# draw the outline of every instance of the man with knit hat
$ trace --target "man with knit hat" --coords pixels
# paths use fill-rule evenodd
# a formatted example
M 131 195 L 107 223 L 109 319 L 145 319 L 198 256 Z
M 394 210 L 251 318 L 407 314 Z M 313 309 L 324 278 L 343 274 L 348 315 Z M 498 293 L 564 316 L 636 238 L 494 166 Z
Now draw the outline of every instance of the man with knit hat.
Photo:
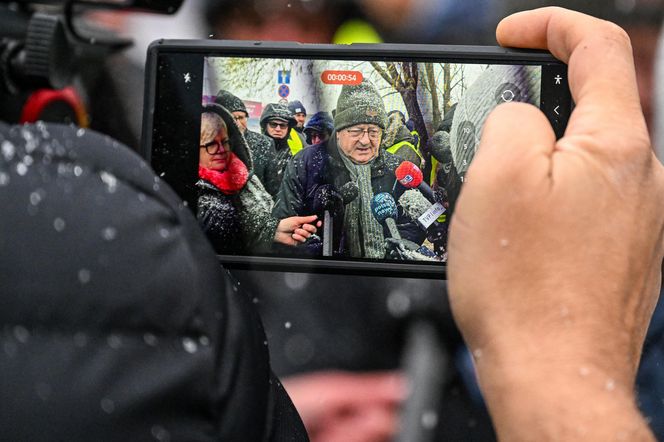
M 269 162 L 275 155 L 275 149 L 273 141 L 267 136 L 252 131 L 247 128 L 247 123 L 249 114 L 243 101 L 238 97 L 226 90 L 220 90 L 215 98 L 215 102 L 231 112 L 240 131 L 244 137 L 250 149 L 253 162 L 253 172 L 265 187 L 268 180 L 268 168 Z
M 298 100 L 293 100 L 288 103 L 288 107 L 296 121 L 296 125 L 290 130 L 289 137 L 289 145 L 292 151 L 299 151 L 300 150 L 308 145 L 303 130 L 304 130 L 307 113 L 303 104 Z
M 303 213 L 316 213 L 319 205 L 320 195 L 326 189 L 337 191 L 352 180 L 357 186 L 359 195 L 350 201 L 343 201 L 342 208 L 333 214 L 333 250 L 336 255 L 381 259 L 386 257 L 386 239 L 391 235 L 372 214 L 371 201 L 374 195 L 383 192 L 393 193 L 395 178 L 395 170 L 401 162 L 397 157 L 384 150 L 379 149 L 386 122 L 386 113 L 382 99 L 373 84 L 365 80 L 360 85 L 344 85 L 338 99 L 334 121 L 334 131 L 328 141 L 308 147 L 295 156 L 286 168 L 273 213 L 278 219 Z M 409 221 L 400 217 L 396 221 L 403 238 L 422 244 L 423 237 L 420 232 L 405 227 Z M 395 200 L 401 195 L 393 195 Z

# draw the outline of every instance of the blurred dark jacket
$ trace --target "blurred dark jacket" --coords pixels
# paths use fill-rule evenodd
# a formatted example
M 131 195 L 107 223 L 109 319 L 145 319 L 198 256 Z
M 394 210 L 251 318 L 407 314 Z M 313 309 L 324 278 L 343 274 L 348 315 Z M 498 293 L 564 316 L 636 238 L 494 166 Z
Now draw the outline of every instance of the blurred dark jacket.
M 176 195 L 138 157 L 108 137 L 70 127 L 37 125 L 11 128 L 0 133 L 0 203 L 4 209 L 0 221 L 0 277 L 2 348 L 0 355 L 0 422 L 3 440 L 22 441 L 171 441 L 307 440 L 302 424 L 285 391 L 271 374 L 263 329 L 250 300 L 221 269 L 195 220 Z

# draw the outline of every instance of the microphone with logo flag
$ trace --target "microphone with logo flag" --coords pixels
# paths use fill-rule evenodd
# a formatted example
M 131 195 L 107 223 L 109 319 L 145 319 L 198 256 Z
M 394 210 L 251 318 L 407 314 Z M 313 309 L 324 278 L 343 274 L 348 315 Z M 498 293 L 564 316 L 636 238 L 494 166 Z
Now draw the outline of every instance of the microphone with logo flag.
M 395 169 L 396 180 L 403 186 L 408 189 L 417 189 L 432 203 L 436 203 L 436 200 L 433 191 L 430 187 L 423 179 L 423 174 L 419 167 L 418 167 L 413 163 L 409 161 L 404 161 Z
M 401 239 L 401 236 L 396 226 L 395 218 L 398 216 L 398 212 L 396 203 L 392 195 L 386 192 L 376 194 L 372 199 L 370 205 L 374 217 L 382 224 L 386 225 L 389 231 L 390 237 L 397 239 Z

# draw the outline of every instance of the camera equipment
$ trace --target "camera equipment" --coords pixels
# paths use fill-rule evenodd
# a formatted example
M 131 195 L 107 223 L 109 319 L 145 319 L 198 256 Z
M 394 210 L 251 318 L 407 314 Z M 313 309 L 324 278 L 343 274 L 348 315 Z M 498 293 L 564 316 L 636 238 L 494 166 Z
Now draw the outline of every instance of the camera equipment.
M 116 36 L 111 32 L 90 25 L 82 19 L 81 14 L 94 10 L 128 10 L 170 14 L 175 13 L 179 8 L 183 0 L 60 0 L 8 1 L 0 0 L 0 91 L 13 95 L 41 88 L 61 89 L 71 83 L 80 61 L 92 59 L 103 60 L 107 55 L 132 45 L 132 40 Z

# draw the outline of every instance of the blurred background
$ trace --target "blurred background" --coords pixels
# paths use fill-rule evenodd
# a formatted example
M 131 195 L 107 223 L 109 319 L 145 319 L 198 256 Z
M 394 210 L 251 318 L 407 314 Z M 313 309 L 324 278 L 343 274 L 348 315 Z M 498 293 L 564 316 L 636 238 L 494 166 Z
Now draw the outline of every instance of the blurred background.
M 419 422 L 427 432 L 426 440 L 492 440 L 496 439 L 473 376 L 472 359 L 459 337 L 447 307 L 443 280 L 417 280 L 398 278 L 270 272 L 251 270 L 232 270 L 240 285 L 257 306 L 264 321 L 274 368 L 285 383 L 305 421 L 313 441 L 389 441 L 399 437 L 403 397 L 384 399 L 388 391 L 407 376 L 404 368 L 411 367 L 414 359 L 434 356 L 441 376 L 432 380 L 438 403 L 435 409 L 424 410 Z M 552 5 L 562 6 L 616 22 L 626 29 L 632 40 L 641 101 L 652 134 L 655 130 L 655 92 L 664 80 L 654 74 L 658 38 L 664 14 L 664 0 L 562 0 L 195 0 L 185 0 L 183 7 L 172 17 L 139 13 L 96 11 L 85 15 L 85 22 L 134 39 L 135 44 L 129 49 L 108 54 L 102 63 L 82 67 L 72 86 L 77 98 L 70 112 L 34 114 L 28 118 L 58 120 L 90 127 L 112 136 L 137 150 L 140 142 L 145 53 L 150 42 L 159 38 L 184 38 L 299 41 L 309 43 L 341 43 L 364 42 L 495 45 L 494 28 L 502 17 L 520 10 Z M 653 321 L 639 375 L 640 402 L 660 440 L 664 440 L 664 317 L 660 307 Z M 417 324 L 435 324 L 432 345 L 419 353 L 409 352 L 409 341 Z M 2 111 L 5 122 L 31 121 L 24 115 L 25 103 L 32 96 L 20 96 Z M 412 390 L 418 379 L 405 379 Z

